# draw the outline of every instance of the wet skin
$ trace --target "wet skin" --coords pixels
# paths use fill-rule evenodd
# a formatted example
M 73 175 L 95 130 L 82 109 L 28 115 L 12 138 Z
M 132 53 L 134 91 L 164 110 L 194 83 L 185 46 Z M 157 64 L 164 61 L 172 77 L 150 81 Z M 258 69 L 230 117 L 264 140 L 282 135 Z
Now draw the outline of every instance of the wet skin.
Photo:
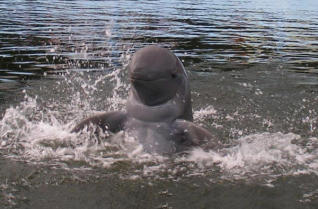
M 129 80 L 131 84 L 126 110 L 109 112 L 93 116 L 84 120 L 72 129 L 73 132 L 78 132 L 91 124 L 97 125 L 105 131 L 116 133 L 122 130 L 127 132 L 142 143 L 146 151 L 161 153 L 172 153 L 182 151 L 192 146 L 197 146 L 208 140 L 212 140 L 212 136 L 207 130 L 192 123 L 193 118 L 192 113 L 191 97 L 189 84 L 187 75 L 181 62 L 173 53 L 166 49 L 155 46 L 148 46 L 136 52 L 129 64 L 128 69 Z

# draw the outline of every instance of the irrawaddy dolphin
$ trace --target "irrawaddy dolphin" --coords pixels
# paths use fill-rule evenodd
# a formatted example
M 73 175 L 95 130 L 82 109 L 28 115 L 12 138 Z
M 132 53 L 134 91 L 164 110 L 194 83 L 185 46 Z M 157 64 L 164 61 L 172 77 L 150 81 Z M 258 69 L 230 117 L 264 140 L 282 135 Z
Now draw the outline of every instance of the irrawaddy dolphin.
M 84 120 L 73 128 L 72 132 L 78 132 L 91 124 L 99 126 L 104 131 L 108 131 L 116 133 L 122 130 L 126 132 L 140 141 L 146 151 L 152 152 L 156 152 L 161 154 L 182 151 L 189 147 L 199 145 L 208 140 L 212 140 L 212 135 L 205 129 L 196 125 L 192 122 L 193 118 L 192 111 L 190 88 L 187 74 L 180 60 L 171 52 L 167 49 L 152 45 L 138 50 L 133 56 L 128 66 L 128 73 L 131 86 L 125 111 L 113 111 L 93 116 Z

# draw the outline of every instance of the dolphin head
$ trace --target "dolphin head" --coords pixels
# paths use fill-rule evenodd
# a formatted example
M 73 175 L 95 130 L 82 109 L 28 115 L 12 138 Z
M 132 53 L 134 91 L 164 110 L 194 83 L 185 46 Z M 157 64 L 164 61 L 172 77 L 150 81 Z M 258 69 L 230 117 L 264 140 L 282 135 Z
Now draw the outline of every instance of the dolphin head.
M 137 51 L 134 55 L 128 67 L 129 73 L 129 78 L 132 85 L 131 88 L 133 95 L 138 98 L 139 101 L 145 105 L 150 106 L 154 106 L 162 104 L 168 101 L 174 97 L 178 89 L 182 84 L 186 78 L 186 74 L 180 61 L 175 55 L 168 50 L 157 46 L 148 46 Z

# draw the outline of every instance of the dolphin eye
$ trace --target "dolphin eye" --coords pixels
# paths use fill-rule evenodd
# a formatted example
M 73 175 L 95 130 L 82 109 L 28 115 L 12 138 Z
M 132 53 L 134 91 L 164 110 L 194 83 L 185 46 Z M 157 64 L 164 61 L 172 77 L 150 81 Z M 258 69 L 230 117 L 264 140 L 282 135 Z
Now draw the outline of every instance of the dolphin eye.
M 174 73 L 172 73 L 171 76 L 172 78 L 176 78 L 178 76 Z

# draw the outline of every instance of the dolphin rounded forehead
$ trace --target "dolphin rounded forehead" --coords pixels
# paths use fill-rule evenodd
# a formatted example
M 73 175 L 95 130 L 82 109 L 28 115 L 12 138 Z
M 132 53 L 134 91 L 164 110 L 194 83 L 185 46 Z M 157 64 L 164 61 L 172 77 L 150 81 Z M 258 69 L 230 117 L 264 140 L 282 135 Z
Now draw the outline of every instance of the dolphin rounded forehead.
M 148 46 L 137 51 L 134 55 L 129 65 L 129 69 L 131 73 L 136 74 L 146 74 L 156 76 L 163 76 L 168 73 L 170 74 L 172 72 L 176 71 L 177 65 L 177 59 L 173 53 L 172 53 L 167 49 L 156 46 Z

